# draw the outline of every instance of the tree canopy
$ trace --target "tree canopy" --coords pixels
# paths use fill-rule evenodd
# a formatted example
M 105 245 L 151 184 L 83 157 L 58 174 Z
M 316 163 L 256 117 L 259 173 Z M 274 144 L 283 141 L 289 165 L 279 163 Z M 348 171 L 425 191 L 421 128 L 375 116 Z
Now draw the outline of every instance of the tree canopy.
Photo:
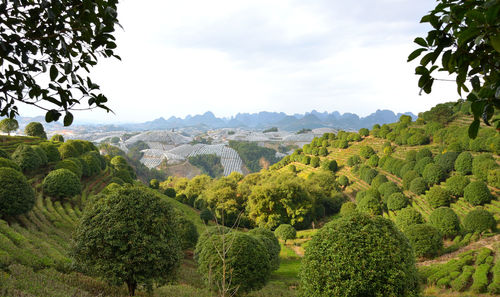
M 421 47 L 409 54 L 408 62 L 425 53 L 415 71 L 420 77 L 418 85 L 426 94 L 431 93 L 433 84 L 436 79 L 433 75 L 434 71 L 444 71 L 450 74 L 456 74 L 457 91 L 461 97 L 463 92 L 468 93 L 467 100 L 472 102 L 471 110 L 475 118 L 469 128 L 469 137 L 476 138 L 481 118 L 488 125 L 494 114 L 495 109 L 500 110 L 500 52 L 500 33 L 498 29 L 500 25 L 500 2 L 495 0 L 485 1 L 450 0 L 439 0 L 437 6 L 421 19 L 421 23 L 429 23 L 432 27 L 425 38 L 419 37 L 413 41 Z M 498 119 L 495 126 L 500 130 L 500 123 Z
M 100 108 L 111 111 L 105 104 L 108 99 L 99 92 L 99 86 L 93 82 L 89 76 L 83 74 L 84 71 L 88 73 L 90 67 L 96 65 L 99 57 L 117 57 L 114 52 L 116 46 L 113 34 L 118 23 L 116 11 L 118 0 L 102 1 L 75 1 L 65 0 L 43 1 L 26 1 L 1 1 L 0 6 L 2 17 L 0 24 L 0 94 L 0 116 L 7 116 L 13 119 L 18 113 L 18 103 L 25 103 L 47 111 L 44 119 L 48 122 L 57 121 L 64 111 L 64 125 L 70 125 L 74 118 L 69 110 L 82 109 L 79 105 L 83 99 L 87 99 L 88 108 Z

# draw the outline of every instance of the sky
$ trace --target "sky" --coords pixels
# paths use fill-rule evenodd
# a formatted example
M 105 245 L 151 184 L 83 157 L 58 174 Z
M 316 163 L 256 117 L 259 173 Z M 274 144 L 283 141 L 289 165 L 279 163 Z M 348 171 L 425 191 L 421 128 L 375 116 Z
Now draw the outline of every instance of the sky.
M 228 117 L 242 112 L 276 111 L 290 114 L 307 112 L 312 110 L 350 112 L 365 116 L 379 109 L 388 109 L 398 112 L 410 111 L 416 114 L 439 103 L 459 99 L 454 84 L 449 82 L 435 82 L 432 95 L 419 95 L 418 78 L 414 73 L 416 63 L 406 63 L 407 57 L 417 46 L 413 42 L 415 37 L 424 36 L 429 29 L 429 24 L 419 24 L 419 19 L 436 5 L 435 0 L 359 0 L 355 1 L 335 0 L 180 0 L 121 0 L 118 9 L 118 18 L 123 27 L 116 32 L 118 52 L 123 61 L 103 58 L 90 74 L 110 100 L 108 105 L 115 114 L 96 111 L 75 113 L 77 121 L 108 122 L 141 122 L 163 117 L 192 115 L 212 111 L 217 117 Z M 20 115 L 39 115 L 40 111 L 22 107 Z M 439 78 L 447 78 L 443 73 Z

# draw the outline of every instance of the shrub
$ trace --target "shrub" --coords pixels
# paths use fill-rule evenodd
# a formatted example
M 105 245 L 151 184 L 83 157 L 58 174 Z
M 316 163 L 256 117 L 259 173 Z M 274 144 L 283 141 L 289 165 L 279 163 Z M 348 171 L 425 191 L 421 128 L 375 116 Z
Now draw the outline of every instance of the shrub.
M 405 174 L 414 169 L 416 162 L 412 161 L 408 162 L 406 162 L 404 166 L 403 165 L 400 170 L 400 174 L 403 178 L 405 175 Z
M 362 170 L 360 175 L 361 179 L 365 181 L 366 183 L 371 184 L 373 179 L 378 175 L 378 171 L 374 169 L 366 168 L 366 170 Z
M 67 169 L 74 173 L 78 178 L 81 178 L 82 174 L 82 168 L 81 164 L 78 160 L 73 158 L 68 158 L 70 159 L 65 159 L 61 161 L 56 164 L 55 169 Z
M 403 175 L 402 183 L 403 189 L 408 190 L 410 189 L 410 185 L 412 181 L 416 178 L 420 177 L 420 175 L 414 170 L 410 170 Z
M 133 182 L 133 180 L 129 171 L 127 170 L 121 169 L 123 170 L 119 170 L 114 173 L 114 176 L 119 178 L 123 180 L 126 183 L 132 184 Z
M 432 164 L 433 162 L 432 158 L 428 157 L 426 157 L 419 159 L 416 163 L 414 169 L 416 171 L 420 174 L 422 175 L 425 169 L 428 164 Z
M 418 195 L 424 194 L 427 188 L 427 185 L 425 181 L 422 177 L 418 177 L 416 178 L 415 178 L 411 181 L 409 190 L 414 193 Z
M 81 160 L 85 163 L 86 163 L 86 167 L 88 168 L 89 176 L 94 176 L 100 173 L 101 169 L 101 165 L 100 161 L 97 156 L 96 156 L 92 154 L 86 153 L 80 157 Z
M 474 292 L 479 293 L 485 293 L 489 282 L 488 275 L 490 268 L 490 264 L 485 263 L 477 266 L 476 270 L 473 275 L 473 283 L 470 289 Z
M 301 283 L 300 288 L 302 296 L 414 296 L 418 294 L 418 283 L 413 252 L 406 238 L 397 230 L 392 222 L 380 217 L 370 217 L 360 214 L 354 214 L 328 223 L 318 231 L 308 245 L 302 263 L 300 275 Z
M 489 189 L 485 183 L 481 181 L 473 181 L 466 186 L 464 190 L 464 199 L 473 205 L 482 205 L 491 201 L 492 197 L 491 193 Z
M 360 136 L 361 136 L 365 137 L 369 135 L 369 130 L 366 128 L 361 128 L 359 131 Z
M 404 232 L 408 227 L 416 224 L 420 224 L 424 223 L 424 221 L 422 215 L 418 211 L 411 207 L 406 207 L 396 212 L 396 216 L 394 221 L 396 225 L 400 230 Z
M 11 168 L 17 170 L 17 171 L 21 171 L 21 168 L 13 161 L 12 160 L 1 157 L 0 158 L 0 168 L 5 167 Z
M 31 122 L 25 127 L 25 131 L 24 129 L 26 135 L 35 137 L 39 137 L 43 139 L 47 139 L 47 136 L 44 130 L 44 128 L 42 124 L 38 122 Z
M 490 230 L 494 231 L 496 228 L 496 222 L 492 214 L 486 210 L 480 209 L 474 209 L 469 212 L 465 217 L 463 222 L 464 226 L 464 229 L 468 232 L 472 233 L 476 232 L 481 233 Z
M 472 166 L 472 172 L 474 176 L 483 181 L 487 181 L 487 175 L 489 170 L 495 169 L 499 167 L 499 166 L 491 155 L 487 154 L 482 154 L 478 156 L 477 156 L 473 159 Z
M 357 206 L 357 210 L 371 215 L 379 215 L 382 213 L 382 209 L 379 200 L 373 197 L 367 195 L 363 198 L 359 202 Z
M 372 167 L 377 167 L 378 165 L 379 159 L 378 155 L 374 154 L 367 160 L 367 164 Z
M 333 172 L 336 172 L 338 168 L 338 165 L 336 161 L 334 160 L 327 160 L 323 162 L 322 161 L 321 168 L 323 168 L 325 170 Z
M 80 153 L 72 142 L 65 142 L 58 148 L 61 158 L 64 159 L 73 157 L 77 157 L 81 154 Z
M 382 174 L 378 174 L 375 178 L 373 178 L 371 185 L 372 188 L 378 190 L 379 187 L 383 184 L 387 182 L 388 182 L 388 180 L 386 176 Z
M 208 287 L 215 289 L 219 289 L 224 280 L 223 277 L 223 263 L 218 252 L 225 246 L 230 246 L 226 254 L 224 266 L 226 269 L 225 287 L 232 291 L 236 291 L 240 294 L 255 290 L 261 289 L 268 281 L 271 269 L 271 265 L 268 252 L 261 242 L 252 236 L 238 232 L 229 232 L 224 236 L 217 234 L 207 235 L 207 240 L 200 240 L 196 247 L 198 266 L 198 271 L 203 275 Z
M 401 189 L 393 182 L 388 181 L 380 186 L 379 186 L 378 190 L 381 195 L 382 201 L 386 204 L 389 197 L 391 195 L 394 193 L 402 192 L 401 191 Z
M 215 219 L 214 218 L 214 215 L 212 213 L 209 209 L 205 208 L 200 213 L 200 219 L 206 224 L 211 220 Z
M 432 158 L 432 153 L 429 149 L 425 148 L 423 148 L 418 151 L 415 156 L 415 160 L 418 161 L 422 159 L 422 158 L 426 158 L 428 157 Z
M 417 257 L 433 258 L 441 251 L 443 247 L 443 243 L 442 236 L 439 231 L 439 230 L 432 226 L 425 224 L 417 224 L 408 227 L 404 233 L 405 234 L 414 250 Z
M 429 223 L 440 231 L 442 235 L 446 237 L 451 238 L 457 235 L 460 228 L 460 224 L 459 219 L 457 215 L 451 208 L 447 207 L 439 207 L 433 211 L 429 217 Z
M 39 168 L 41 165 L 42 161 L 39 156 L 31 146 L 27 145 L 21 144 L 16 149 L 10 158 L 24 171 L 32 171 Z
M 488 185 L 498 188 L 500 188 L 500 169 L 496 169 L 492 170 L 489 170 L 488 172 L 487 179 Z
M 443 206 L 449 206 L 451 201 L 450 193 L 441 187 L 437 186 L 433 186 L 427 193 L 426 196 L 427 200 L 431 207 L 436 208 Z
M 338 181 L 339 185 L 340 185 L 344 188 L 349 185 L 349 180 L 347 176 L 343 175 L 341 175 L 338 179 Z
M 50 140 L 56 142 L 64 142 L 64 137 L 62 135 L 58 134 L 54 134 L 51 138 Z
M 464 175 L 467 175 L 472 173 L 472 165 L 473 159 L 472 155 L 468 152 L 463 152 L 461 153 L 460 153 L 455 161 L 454 166 L 455 170 L 460 173 Z
M 496 294 L 500 293 L 500 261 L 496 260 L 495 264 L 492 269 L 493 278 L 492 281 L 488 287 L 488 292 L 493 293 L 491 294 Z
M 415 150 L 410 150 L 406 152 L 405 160 L 409 162 L 414 161 L 416 161 L 417 151 Z
M 349 157 L 347 161 L 347 165 L 350 167 L 352 167 L 356 165 L 361 163 L 361 158 L 357 155 L 353 155 Z
M 4 150 L 0 149 L 0 156 L 1 158 L 10 159 L 9 153 L 8 155 Z
M 40 166 L 44 166 L 47 165 L 48 161 L 48 159 L 47 155 L 43 149 L 40 146 L 36 145 L 34 146 L 32 146 L 32 147 L 35 152 L 39 157 L 41 161 Z
M 394 193 L 389 196 L 389 197 L 387 201 L 387 208 L 390 210 L 399 210 L 406 207 L 409 203 L 408 199 L 404 194 L 400 193 Z
M 169 187 L 164 190 L 164 194 L 169 197 L 174 198 L 176 197 L 176 192 L 174 188 Z
M 282 224 L 278 226 L 274 232 L 277 238 L 284 240 L 286 245 L 286 241 L 291 239 L 295 239 L 296 237 L 296 231 L 294 227 L 288 224 Z
M 454 165 L 457 158 L 459 154 L 456 152 L 446 152 L 446 153 L 438 155 L 435 158 L 435 163 L 441 167 L 445 172 L 450 172 L 454 169 Z
M 162 283 L 172 279 L 180 264 L 182 254 L 177 227 L 175 214 L 171 205 L 146 188 L 126 186 L 119 188 L 87 207 L 74 233 L 74 241 L 72 253 L 77 263 L 84 267 L 88 267 L 95 274 L 115 284 L 126 283 L 132 296 L 137 286 L 149 287 L 154 282 Z
M 474 272 L 474 267 L 472 266 L 464 266 L 463 269 L 462 273 L 454 280 L 450 283 L 451 287 L 456 291 L 463 291 L 469 286 L 471 277 Z
M 67 169 L 58 169 L 53 171 L 52 171 L 47 175 L 43 181 L 43 188 L 44 194 L 48 195 L 55 198 L 59 198 L 72 197 L 81 193 L 81 186 L 79 178 L 72 172 Z
M 439 183 L 445 179 L 446 178 L 446 174 L 444 170 L 439 165 L 435 164 L 427 164 L 425 168 L 422 175 L 427 184 L 432 185 Z
M 264 228 L 256 228 L 249 231 L 248 234 L 254 237 L 261 242 L 267 252 L 269 256 L 269 260 L 272 271 L 279 269 L 280 260 L 279 253 L 280 255 L 281 248 L 280 244 L 273 232 L 268 229 Z
M 320 162 L 320 161 L 319 157 L 315 156 L 311 158 L 310 162 L 310 166 L 314 167 L 312 168 L 317 168 L 319 166 Z
M 366 159 L 370 158 L 371 156 L 376 154 L 373 148 L 369 146 L 361 146 L 359 153 L 361 157 L 365 158 Z
M 150 187 L 153 189 L 159 189 L 159 181 L 156 179 L 151 179 L 149 183 Z
M 311 157 L 306 155 L 304 155 L 301 160 L 301 164 L 302 163 L 305 165 L 309 165 L 310 161 L 311 161 Z
M 340 214 L 343 215 L 347 215 L 352 213 L 356 211 L 356 207 L 357 207 L 355 203 L 349 201 L 342 204 L 340 211 Z
M 180 236 L 181 246 L 183 250 L 191 249 L 195 248 L 199 235 L 195 225 L 192 221 L 188 219 L 180 212 L 177 216 L 176 228 Z
M 3 216 L 13 216 L 25 213 L 29 211 L 33 208 L 35 201 L 35 193 L 22 173 L 12 168 L 4 167 L 0 167 L 0 184 L 2 185 L 0 188 L 0 214 Z
M 446 190 L 448 190 L 452 195 L 456 197 L 460 197 L 464 195 L 464 190 L 466 186 L 470 183 L 470 179 L 465 176 L 460 175 L 456 175 L 451 177 L 446 181 Z
M 61 160 L 61 157 L 58 148 L 53 144 L 48 142 L 44 142 L 40 144 L 40 146 L 45 152 L 49 163 L 50 162 L 56 162 Z

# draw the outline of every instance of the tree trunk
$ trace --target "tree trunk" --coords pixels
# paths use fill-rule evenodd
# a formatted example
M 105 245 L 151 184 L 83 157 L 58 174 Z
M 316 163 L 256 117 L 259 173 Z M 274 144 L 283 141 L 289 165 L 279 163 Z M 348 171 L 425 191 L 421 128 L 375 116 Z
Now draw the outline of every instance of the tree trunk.
M 137 286 L 137 283 L 134 281 L 131 280 L 126 282 L 128 287 L 129 292 L 129 296 L 133 296 L 135 295 L 135 291 Z

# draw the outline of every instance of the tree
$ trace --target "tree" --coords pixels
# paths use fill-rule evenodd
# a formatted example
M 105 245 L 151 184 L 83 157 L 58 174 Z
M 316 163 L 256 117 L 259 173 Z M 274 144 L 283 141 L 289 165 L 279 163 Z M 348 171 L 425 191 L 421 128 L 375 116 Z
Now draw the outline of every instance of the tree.
M 422 177 L 415 177 L 411 182 L 409 188 L 410 191 L 418 195 L 424 194 L 427 188 L 427 185 L 425 181 Z
M 278 226 L 274 232 L 277 238 L 284 240 L 285 243 L 285 245 L 287 240 L 295 239 L 296 237 L 296 231 L 294 227 L 288 224 L 280 224 L 282 225 Z
M 0 183 L 3 187 L 0 187 L 0 214 L 3 216 L 13 216 L 25 213 L 31 210 L 35 203 L 35 194 L 24 175 L 15 169 L 6 167 L 0 167 Z
M 430 225 L 424 224 L 417 224 L 408 227 L 404 233 L 414 250 L 417 257 L 431 258 L 435 256 L 440 252 L 443 247 L 443 243 L 442 236 L 438 229 Z
M 300 284 L 301 296 L 418 296 L 419 287 L 414 255 L 412 249 L 404 235 L 398 231 L 392 222 L 380 217 L 371 217 L 361 214 L 353 213 L 330 222 L 320 229 L 309 243 L 302 261 L 300 276 L 301 286 Z
M 200 213 L 200 219 L 206 224 L 211 220 L 215 219 L 214 218 L 214 216 L 210 210 L 205 208 Z
M 434 210 L 429 217 L 429 223 L 440 231 L 443 236 L 450 238 L 452 238 L 457 235 L 460 229 L 460 223 L 459 219 L 457 215 L 451 208 L 447 207 L 441 207 Z
M 409 55 L 408 62 L 427 52 L 420 60 L 420 65 L 416 67 L 416 74 L 420 76 L 418 86 L 427 94 L 432 91 L 432 85 L 435 80 L 432 76 L 434 71 L 443 71 L 456 75 L 457 92 L 462 96 L 462 91 L 469 93 L 466 99 L 472 103 L 471 110 L 474 116 L 474 120 L 469 128 L 469 136 L 474 139 L 477 135 L 481 117 L 488 126 L 496 108 L 500 110 L 500 67 L 497 63 L 500 59 L 500 36 L 498 29 L 500 22 L 498 15 L 500 3 L 495 1 L 439 0 L 437 6 L 421 19 L 421 23 L 429 23 L 433 28 L 428 33 L 426 38 L 418 37 L 413 41 L 421 47 Z M 495 126 L 500 129 L 500 120 Z
M 438 183 L 442 181 L 446 178 L 446 173 L 442 168 L 442 167 L 436 164 L 427 164 L 422 174 L 422 175 L 424 179 L 427 183 L 429 185 L 433 185 Z
M 18 104 L 22 102 L 47 111 L 44 119 L 48 122 L 57 121 L 63 112 L 65 112 L 64 125 L 68 126 L 72 123 L 73 117 L 69 110 L 75 109 L 83 98 L 90 108 L 98 107 L 110 111 L 104 104 L 108 99 L 99 92 L 99 87 L 88 77 L 82 76 L 82 69 L 88 73 L 90 67 L 96 65 L 99 57 L 119 57 L 114 54 L 115 45 L 113 34 L 117 20 L 117 0 L 105 1 L 91 1 L 77 2 L 65 0 L 51 1 L 3 1 L 0 5 L 2 13 L 1 32 L 8 32 L 2 37 L 3 45 L 0 51 L 0 107 L 0 116 L 8 116 L 13 119 L 18 113 Z
M 372 155 L 376 154 L 374 150 L 371 146 L 367 146 L 361 146 L 359 153 L 361 157 L 362 157 L 366 159 L 370 158 Z
M 247 233 L 254 237 L 262 243 L 269 255 L 269 259 L 272 271 L 279 269 L 280 260 L 279 253 L 280 255 L 281 248 L 280 244 L 274 233 L 268 229 L 264 228 L 254 228 Z
M 130 292 L 133 296 L 138 285 L 151 286 L 155 283 L 161 283 L 172 278 L 179 265 L 182 257 L 180 240 L 176 222 L 176 217 L 171 205 L 145 188 L 128 186 L 118 188 L 86 209 L 80 223 L 75 230 L 73 252 L 76 261 L 93 272 L 114 284 L 119 285 L 126 283 Z
M 408 227 L 416 224 L 420 224 L 424 223 L 424 222 L 423 218 L 420 212 L 411 207 L 406 207 L 396 212 L 395 224 L 400 230 L 404 232 Z
M 23 171 L 31 171 L 36 169 L 41 166 L 42 162 L 39 155 L 35 152 L 31 146 L 23 144 L 19 145 L 11 156 L 12 160 L 16 162 Z
M 474 209 L 469 212 L 465 217 L 463 222 L 465 231 L 470 233 L 477 232 L 481 233 L 488 231 L 496 231 L 496 221 L 492 214 L 486 210 L 482 209 Z
M 18 171 L 21 171 L 21 169 L 15 162 L 11 160 L 6 158 L 0 157 L 0 168 L 2 167 L 6 167 L 14 169 Z
M 19 127 L 17 120 L 8 118 L 4 118 L 0 123 L 0 130 L 3 132 L 8 133 L 8 136 L 10 136 L 10 133 L 13 131 L 17 130 Z
M 468 175 L 468 174 L 472 173 L 472 165 L 473 159 L 472 155 L 468 152 L 461 152 L 455 161 L 454 167 L 456 171 L 464 175 Z
M 51 138 L 50 140 L 56 142 L 64 142 L 64 137 L 62 135 L 58 134 L 54 134 Z
M 464 190 L 464 199 L 473 205 L 482 205 L 491 201 L 492 197 L 491 193 L 489 189 L 485 183 L 481 181 L 473 181 L 466 186 Z
M 366 128 L 361 128 L 359 131 L 359 135 L 365 137 L 369 135 L 369 130 Z
M 356 208 L 358 211 L 366 213 L 370 215 L 379 215 L 382 213 L 382 209 L 380 203 L 380 201 L 374 197 L 370 196 L 371 195 L 367 195 L 359 201 Z
M 81 193 L 81 185 L 80 180 L 74 173 L 67 169 L 58 169 L 52 171 L 44 178 L 43 183 L 43 190 L 46 195 L 56 198 L 67 198 L 72 197 Z
M 460 175 L 456 175 L 451 177 L 446 181 L 446 185 L 445 188 L 454 196 L 458 198 L 459 197 L 463 196 L 465 187 L 470 183 L 470 179 L 465 176 Z
M 348 186 L 350 182 L 347 176 L 343 175 L 341 175 L 338 179 L 339 186 L 340 184 L 344 190 L 347 186 Z
M 449 206 L 451 201 L 450 193 L 446 190 L 439 186 L 433 186 L 426 194 L 427 200 L 430 206 L 434 208 L 437 208 L 443 206 Z
M 350 201 L 343 203 L 340 210 L 340 214 L 344 216 L 344 215 L 348 215 L 356 211 L 357 206 L 356 205 L 356 204 Z
M 47 139 L 47 137 L 46 133 L 42 124 L 38 122 L 30 122 L 25 128 L 25 134 L 29 136 L 38 137 L 43 139 Z
M 409 204 L 409 200 L 408 199 L 404 194 L 396 192 L 390 195 L 387 201 L 387 208 L 390 210 L 399 210 L 405 207 Z
M 159 189 L 159 181 L 156 179 L 151 179 L 149 184 L 152 189 Z

